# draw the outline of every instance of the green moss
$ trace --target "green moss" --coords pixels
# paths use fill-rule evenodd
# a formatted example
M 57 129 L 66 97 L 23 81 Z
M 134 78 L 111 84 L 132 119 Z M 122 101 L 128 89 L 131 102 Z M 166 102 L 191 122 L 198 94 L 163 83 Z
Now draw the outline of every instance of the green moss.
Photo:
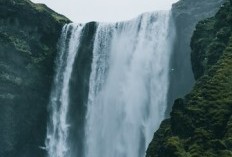
M 43 56 L 39 57 L 36 57 L 38 58 L 32 57 L 32 62 L 36 64 L 37 64 L 45 60 L 46 58 Z
M 9 38 L 15 47 L 19 52 L 21 52 L 31 55 L 31 53 L 30 46 L 29 46 L 27 41 L 24 40 L 13 36 L 9 36 Z
M 56 21 L 60 23 L 63 22 L 68 22 L 67 18 L 64 16 L 56 13 L 49 8 L 44 4 L 37 4 L 31 3 L 32 6 L 38 11 L 42 13 L 44 12 L 52 16 Z
M 191 58 L 192 56 L 193 71 L 196 79 L 200 78 L 203 75 L 208 72 L 211 67 L 211 66 L 215 64 L 222 54 L 227 45 L 232 32 L 231 26 L 232 24 L 231 14 L 232 10 L 230 5 L 227 2 L 220 10 L 216 15 L 216 16 L 200 22 L 196 27 L 196 32 L 195 30 L 191 43 L 192 51 Z
M 169 155 L 173 157 L 190 157 L 190 155 L 188 152 L 187 154 L 183 147 L 182 143 L 178 137 L 172 137 L 168 139 L 165 146 L 167 147 L 166 150 L 170 153 Z
M 231 21 L 232 11 L 232 6 L 227 2 L 220 10 L 215 17 L 203 21 L 198 24 L 193 36 L 191 44 L 192 50 L 192 60 L 194 72 L 197 79 L 195 86 L 189 94 L 183 99 L 179 99 L 175 101 L 169 122 L 155 134 L 151 148 L 154 148 L 146 155 L 150 157 L 171 157 L 178 156 L 201 157 L 225 157 L 232 156 L 232 76 L 232 25 Z M 165 135 L 163 133 L 164 129 L 169 127 L 169 134 Z
M 14 83 L 12 84 L 16 85 L 20 86 L 22 83 L 22 79 L 19 77 L 11 75 L 7 73 L 1 72 L 0 75 L 0 80 L 2 81 L 6 81 L 10 83 Z
M 44 5 L 31 3 L 29 0 L 0 0 L 0 85 L 0 140 L 0 157 L 29 156 L 46 156 L 46 152 L 38 147 L 44 145 L 44 140 L 46 135 L 47 107 L 52 84 L 52 80 L 54 75 L 54 60 L 56 56 L 56 52 L 57 44 L 63 25 L 71 21 L 61 15 L 60 15 L 49 9 Z

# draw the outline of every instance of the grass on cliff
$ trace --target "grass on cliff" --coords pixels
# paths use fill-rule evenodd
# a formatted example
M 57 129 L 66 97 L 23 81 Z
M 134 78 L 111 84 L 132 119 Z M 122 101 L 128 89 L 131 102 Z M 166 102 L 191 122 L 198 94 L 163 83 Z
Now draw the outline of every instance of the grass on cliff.
M 33 9 L 37 10 L 38 12 L 47 14 L 47 16 L 52 16 L 57 22 L 62 23 L 66 22 L 70 22 L 70 20 L 69 20 L 64 16 L 60 14 L 56 13 L 56 12 L 49 8 L 44 4 L 38 3 L 34 3 L 29 0 L 1 0 L 0 3 L 0 4 L 4 4 L 13 5 L 11 6 L 17 5 L 22 6 L 22 10 L 24 6 L 25 7 L 31 7 Z

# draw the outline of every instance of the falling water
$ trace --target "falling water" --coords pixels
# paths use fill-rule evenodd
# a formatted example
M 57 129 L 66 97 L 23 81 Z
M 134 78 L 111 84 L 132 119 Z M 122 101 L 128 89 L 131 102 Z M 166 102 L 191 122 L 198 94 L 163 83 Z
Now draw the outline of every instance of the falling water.
M 68 134 L 69 126 L 67 119 L 69 103 L 69 83 L 71 76 L 74 61 L 77 54 L 79 45 L 82 28 L 83 27 L 79 25 L 69 24 L 63 27 L 59 48 L 60 52 L 56 62 L 56 75 L 54 80 L 54 84 L 51 95 L 50 99 L 50 103 L 49 108 L 50 106 L 51 116 L 50 121 L 47 129 L 46 148 L 48 152 L 48 157 L 65 157 L 69 156 Z
M 85 132 L 86 136 L 85 147 L 85 157 L 144 157 L 146 149 L 152 138 L 154 132 L 159 126 L 164 117 L 167 102 L 167 96 L 169 81 L 169 63 L 173 42 L 173 33 L 171 23 L 170 12 L 156 12 L 154 13 L 147 13 L 136 19 L 131 21 L 113 24 L 99 24 L 95 38 L 93 54 L 92 70 L 90 78 Z
M 56 75 L 54 81 L 54 86 L 51 94 L 50 105 L 51 118 L 48 127 L 46 142 L 46 147 L 49 157 L 70 157 L 73 155 L 79 157 L 144 157 L 146 149 L 152 138 L 154 132 L 159 126 L 164 117 L 167 102 L 167 95 L 169 83 L 169 62 L 173 45 L 174 29 L 170 12 L 156 12 L 152 13 L 147 13 L 134 20 L 112 24 L 98 24 L 93 47 L 92 69 L 89 80 L 89 92 L 86 105 L 87 109 L 85 120 L 85 129 L 84 144 L 84 154 L 73 154 L 74 150 L 71 150 L 70 143 L 72 143 L 69 138 L 69 123 L 67 119 L 73 117 L 68 117 L 69 105 L 69 84 L 71 77 L 73 66 L 78 50 L 80 44 L 86 44 L 80 41 L 83 27 L 79 25 L 69 24 L 64 26 L 59 47 L 60 51 L 56 64 Z

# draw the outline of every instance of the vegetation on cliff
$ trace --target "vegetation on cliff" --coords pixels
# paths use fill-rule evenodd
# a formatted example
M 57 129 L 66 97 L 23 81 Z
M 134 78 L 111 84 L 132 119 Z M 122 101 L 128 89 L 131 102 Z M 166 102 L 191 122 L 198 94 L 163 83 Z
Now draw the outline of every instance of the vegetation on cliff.
M 200 22 L 197 26 L 193 36 L 191 44 L 192 52 L 192 62 L 194 74 L 197 81 L 192 91 L 183 99 L 177 99 L 174 104 L 170 119 L 165 120 L 161 125 L 160 129 L 156 132 L 147 152 L 147 157 L 228 157 L 232 157 L 232 7 L 229 2 L 228 2 L 221 6 L 220 11 L 213 17 Z
M 36 156 L 43 156 L 44 151 L 38 146 L 43 146 L 46 133 L 47 113 L 47 107 L 53 75 L 54 58 L 56 54 L 56 47 L 60 34 L 62 28 L 65 23 L 69 22 L 69 20 L 47 8 L 45 5 L 39 4 L 35 4 L 27 0 L 0 0 L 0 129 L 0 157 L 10 157 L 33 156 L 37 154 Z
M 168 99 L 168 106 L 167 113 L 169 116 L 173 103 L 176 98 L 183 97 L 190 92 L 195 82 L 193 74 L 191 70 L 192 69 L 191 62 L 191 49 L 189 45 L 193 33 L 195 28 L 196 24 L 200 21 L 213 16 L 216 14 L 220 7 L 224 2 L 226 0 L 180 0 L 172 6 L 172 12 L 175 23 L 176 29 L 176 38 L 171 61 L 171 69 L 174 69 L 170 74 L 170 85 Z

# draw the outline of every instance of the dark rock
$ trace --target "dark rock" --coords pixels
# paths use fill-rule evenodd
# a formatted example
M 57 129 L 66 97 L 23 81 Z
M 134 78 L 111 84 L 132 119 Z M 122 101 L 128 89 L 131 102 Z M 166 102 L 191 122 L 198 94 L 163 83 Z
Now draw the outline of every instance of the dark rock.
M 87 106 L 86 105 L 88 100 L 89 86 L 89 80 L 91 71 L 93 46 L 94 46 L 95 33 L 97 29 L 97 25 L 95 22 L 91 22 L 86 24 L 83 29 L 82 37 L 80 42 L 82 43 L 79 48 L 73 67 L 74 67 L 73 70 L 70 82 L 70 99 L 69 114 L 70 120 L 69 124 L 72 126 L 69 131 L 71 140 L 70 141 L 69 145 L 71 146 L 71 150 L 72 150 L 76 151 L 71 153 L 74 157 L 78 156 L 82 156 L 84 148 L 84 140 L 85 134 L 84 129 L 86 110 Z
M 44 150 L 39 147 L 44 145 L 44 141 L 46 133 L 47 117 L 47 106 L 49 98 L 51 85 L 53 78 L 53 74 L 54 58 L 56 54 L 56 46 L 63 24 L 71 21 L 49 9 L 45 5 L 39 4 L 34 4 L 27 0 L 0 0 L 0 83 L 0 154 L 1 157 L 18 157 L 33 156 L 42 157 L 44 154 Z

